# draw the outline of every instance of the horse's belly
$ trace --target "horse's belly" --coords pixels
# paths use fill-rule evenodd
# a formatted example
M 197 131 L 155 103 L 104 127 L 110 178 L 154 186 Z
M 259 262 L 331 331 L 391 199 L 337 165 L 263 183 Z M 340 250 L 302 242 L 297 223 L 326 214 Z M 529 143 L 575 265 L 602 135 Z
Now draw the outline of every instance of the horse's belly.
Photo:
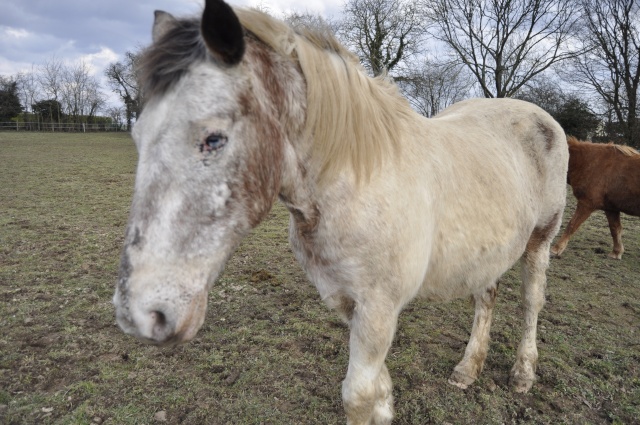
M 520 249 L 507 252 L 507 250 L 500 250 L 493 253 L 481 253 L 473 260 L 467 258 L 457 263 L 443 266 L 433 266 L 428 269 L 421 287 L 420 295 L 434 301 L 448 301 L 454 299 L 467 297 L 490 286 L 515 263 L 524 250 L 524 246 Z
M 522 218 L 508 224 L 504 222 L 492 223 L 485 222 L 477 229 L 463 233 L 441 234 L 433 241 L 435 245 L 428 260 L 428 267 L 423 280 L 420 294 L 430 299 L 443 301 L 466 297 L 486 288 L 494 282 L 514 264 L 523 253 L 534 225 L 533 219 L 524 219 L 532 215 L 514 211 L 512 215 Z

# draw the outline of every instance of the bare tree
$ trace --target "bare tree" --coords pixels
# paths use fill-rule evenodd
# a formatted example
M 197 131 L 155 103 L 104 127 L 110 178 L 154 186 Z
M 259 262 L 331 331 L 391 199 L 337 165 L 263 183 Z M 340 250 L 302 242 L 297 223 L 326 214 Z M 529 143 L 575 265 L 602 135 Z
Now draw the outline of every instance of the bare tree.
M 39 84 L 48 100 L 53 101 L 48 103 L 52 107 L 59 107 L 63 83 L 63 78 L 64 66 L 63 62 L 54 56 L 44 62 L 45 63 L 38 67 L 37 76 Z M 59 122 L 60 122 L 62 111 L 58 110 L 57 111 L 49 110 L 49 116 L 57 117 Z
M 107 108 L 106 112 L 108 116 L 112 119 L 112 122 L 115 126 L 119 131 L 124 123 L 124 121 L 126 114 L 126 110 L 122 107 L 117 107 L 114 106 Z
M 294 11 L 284 14 L 283 20 L 296 29 L 311 29 L 323 33 L 328 33 L 335 36 L 339 29 L 340 23 L 324 17 L 320 15 L 309 12 L 301 12 Z
M 410 67 L 411 71 L 397 83 L 415 110 L 425 116 L 430 117 L 435 115 L 447 107 L 467 97 L 474 83 L 473 79 L 460 64 L 449 62 L 439 62 L 434 59 L 426 58 L 418 64 Z
M 606 104 L 610 116 L 609 129 L 618 128 L 619 138 L 612 134 L 613 138 L 634 146 L 640 146 L 640 130 L 637 123 L 638 103 L 638 91 L 640 83 L 640 6 L 637 0 L 581 0 L 584 20 L 582 38 L 589 52 L 577 58 L 573 63 L 575 65 L 570 76 L 572 81 L 593 88 Z
M 423 0 L 431 23 L 430 34 L 450 47 L 455 55 L 473 74 L 485 97 L 508 97 L 516 93 L 527 81 L 540 74 L 559 61 L 576 56 L 580 52 L 572 47 L 571 41 L 578 27 L 574 0 Z
M 141 93 L 138 84 L 136 73 L 136 64 L 140 54 L 139 52 L 126 52 L 124 61 L 109 64 L 105 72 L 112 90 L 120 96 L 125 106 L 126 114 L 127 130 L 131 129 L 132 120 L 138 116 L 141 104 Z
M 416 0 L 348 0 L 343 11 L 344 18 L 339 24 L 338 37 L 350 48 L 358 54 L 364 66 L 375 76 L 391 71 L 400 65 L 403 60 L 408 59 L 419 51 L 424 31 L 423 18 Z
M 592 108 L 584 95 L 574 90 L 570 91 L 558 81 L 543 77 L 532 80 L 513 97 L 536 104 L 552 115 L 555 120 L 561 125 L 567 135 L 571 135 L 583 140 L 590 140 L 596 135 L 596 131 L 601 124 L 601 120 Z
M 38 80 L 36 70 L 32 67 L 32 71 L 23 71 L 18 73 L 16 77 L 16 81 L 18 85 L 18 91 L 21 98 L 21 102 L 24 106 L 25 118 L 27 113 L 33 112 L 33 105 L 38 101 L 41 90 Z
M 77 123 L 86 119 L 90 122 L 93 118 L 98 110 L 105 102 L 104 97 L 101 93 L 98 81 L 91 75 L 89 66 L 84 61 L 74 65 L 63 67 L 61 96 L 62 102 L 67 114 Z

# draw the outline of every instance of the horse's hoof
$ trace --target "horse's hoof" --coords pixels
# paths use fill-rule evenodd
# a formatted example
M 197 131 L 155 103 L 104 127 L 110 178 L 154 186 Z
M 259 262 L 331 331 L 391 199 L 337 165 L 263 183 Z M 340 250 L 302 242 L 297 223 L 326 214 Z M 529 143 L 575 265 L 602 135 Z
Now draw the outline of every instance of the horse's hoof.
M 620 260 L 621 260 L 622 256 L 622 253 L 617 254 L 614 252 L 612 252 L 608 254 L 608 257 L 613 259 Z
M 517 379 L 512 377 L 510 380 L 510 386 L 514 392 L 519 393 L 527 393 L 532 387 L 535 379 L 521 379 L 523 378 Z
M 448 383 L 462 389 L 467 389 L 469 385 L 473 384 L 475 381 L 475 379 L 468 375 L 461 373 L 457 371 L 454 371 L 448 380 Z
M 552 248 L 550 251 L 550 256 L 551 258 L 555 258 L 557 259 L 561 258 L 562 251 L 561 251 L 557 249 Z

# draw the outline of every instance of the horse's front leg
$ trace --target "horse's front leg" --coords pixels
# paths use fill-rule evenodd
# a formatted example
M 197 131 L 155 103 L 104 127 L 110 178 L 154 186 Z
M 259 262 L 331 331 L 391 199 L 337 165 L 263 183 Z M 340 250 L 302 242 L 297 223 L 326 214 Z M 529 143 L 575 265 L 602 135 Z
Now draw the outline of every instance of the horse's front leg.
M 475 315 L 470 338 L 466 348 L 464 357 L 455 368 L 449 380 L 449 383 L 465 389 L 474 382 L 482 371 L 488 350 L 490 330 L 492 319 L 492 313 L 495 303 L 497 291 L 497 284 L 494 283 L 485 290 L 474 295 L 475 305 Z
M 357 302 L 350 323 L 350 353 L 348 371 L 342 387 L 342 396 L 347 418 L 347 425 L 375 425 L 390 424 L 393 418 L 392 382 L 384 362 L 393 339 L 396 328 L 399 309 L 388 300 L 382 299 L 378 300 L 369 298 L 362 302 Z

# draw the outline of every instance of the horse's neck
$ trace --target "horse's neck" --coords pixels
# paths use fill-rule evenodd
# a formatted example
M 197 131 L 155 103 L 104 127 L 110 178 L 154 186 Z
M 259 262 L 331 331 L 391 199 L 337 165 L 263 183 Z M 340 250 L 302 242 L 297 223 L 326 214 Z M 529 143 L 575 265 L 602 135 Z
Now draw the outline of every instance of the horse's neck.
M 317 172 L 311 162 L 311 146 L 312 142 L 300 135 L 300 137 L 286 140 L 283 153 L 283 163 L 279 198 L 290 211 L 298 210 L 304 215 L 309 215 L 314 211 L 315 207 L 317 192 Z

